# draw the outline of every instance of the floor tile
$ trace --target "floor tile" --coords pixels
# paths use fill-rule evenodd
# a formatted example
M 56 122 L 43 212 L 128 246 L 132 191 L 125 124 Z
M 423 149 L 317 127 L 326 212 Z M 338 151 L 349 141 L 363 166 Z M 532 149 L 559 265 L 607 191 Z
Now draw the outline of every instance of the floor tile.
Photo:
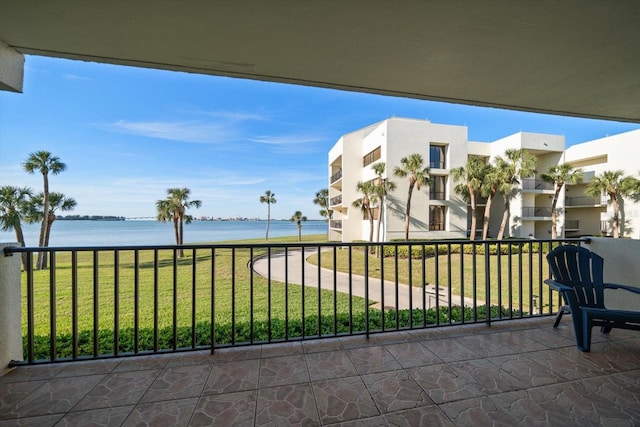
M 322 424 L 328 424 L 348 421 L 357 419 L 374 417 L 380 415 L 380 413 L 360 377 L 346 377 L 348 378 L 333 379 L 314 382 L 312 384 L 318 410 Z
M 56 425 L 56 427 L 69 426 L 69 427 L 80 426 L 120 426 L 129 415 L 133 408 L 133 406 L 119 406 L 121 407 L 108 408 L 85 411 L 67 413 Z
M 187 426 L 193 414 L 198 402 L 198 398 L 191 398 L 187 399 L 182 399 L 148 403 L 138 405 L 133 409 L 123 425 L 123 427 L 160 426 Z
M 312 388 L 309 383 L 259 389 L 258 396 L 255 425 L 257 426 L 266 425 L 296 425 L 313 426 L 320 425 L 320 421 L 316 405 Z
M 378 408 L 383 413 L 395 412 L 422 406 L 433 405 L 433 400 L 429 398 L 426 392 L 403 370 L 390 371 L 362 376 L 362 379 Z
M 353 376 L 358 374 L 350 358 L 345 351 L 335 351 L 333 352 L 312 353 L 306 355 L 306 360 L 311 381 Z
M 253 359 L 251 360 L 241 360 L 237 362 L 231 362 L 217 363 L 212 367 L 203 391 L 203 395 L 227 393 L 257 389 L 260 369 L 260 359 Z
M 205 363 L 204 365 L 193 365 L 173 367 L 167 367 L 158 375 L 140 401 L 140 403 L 144 403 L 174 399 L 180 399 L 192 397 L 199 397 L 202 393 L 204 385 L 213 366 Z
M 201 397 L 198 402 L 189 425 L 195 427 L 202 426 L 253 426 L 254 422 L 257 398 L 257 390 L 222 394 Z
M 264 359 L 261 360 L 259 383 L 259 388 L 293 384 L 305 382 L 309 382 L 309 376 L 305 356 L 300 354 L 299 356 L 286 356 Z
M 72 410 L 76 411 L 137 404 L 141 398 L 156 378 L 160 371 L 158 370 L 139 370 L 141 371 L 117 372 L 111 373 L 103 378 Z
M 464 399 L 479 396 L 483 394 L 475 385 L 469 383 L 468 379 L 452 368 L 444 364 L 408 369 L 407 371 L 436 404 L 451 401 Z
M 430 406 L 425 406 L 398 412 L 385 414 L 384 418 L 388 425 L 406 427 L 420 426 L 439 427 L 453 427 L 454 425 L 445 413 L 437 406 L 432 405 Z
M 348 354 L 351 359 L 353 364 L 357 370 L 358 374 L 362 375 L 393 370 L 401 369 L 400 365 L 384 346 L 376 346 L 374 347 L 370 347 L 348 350 Z

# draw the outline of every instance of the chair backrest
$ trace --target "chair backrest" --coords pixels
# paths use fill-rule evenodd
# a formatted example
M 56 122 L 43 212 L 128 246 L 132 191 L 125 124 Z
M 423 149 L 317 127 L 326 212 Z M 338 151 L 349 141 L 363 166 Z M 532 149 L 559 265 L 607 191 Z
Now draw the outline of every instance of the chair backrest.
M 558 282 L 564 285 L 573 287 L 577 299 L 580 306 L 585 307 L 604 308 L 603 258 L 585 248 L 573 245 L 562 245 L 552 250 L 546 257 L 553 277 Z

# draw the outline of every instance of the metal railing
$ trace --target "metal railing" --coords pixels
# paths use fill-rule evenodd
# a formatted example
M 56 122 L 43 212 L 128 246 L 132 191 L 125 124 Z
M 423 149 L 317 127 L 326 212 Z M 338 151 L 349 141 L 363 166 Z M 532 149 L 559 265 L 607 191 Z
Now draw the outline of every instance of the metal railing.
M 342 205 L 342 196 L 341 194 L 339 195 L 334 197 L 330 199 L 330 206 Z
M 330 180 L 331 185 L 342 178 L 342 169 L 338 170 L 338 171 L 331 175 Z
M 342 220 L 330 220 L 330 228 L 335 229 L 342 229 Z
M 552 209 L 549 207 L 522 207 L 522 217 L 551 217 L 552 213 Z
M 590 196 L 581 196 L 577 197 L 569 197 L 565 198 L 565 207 L 588 206 L 598 206 L 607 204 L 607 199 L 603 197 L 598 198 Z
M 549 183 L 540 179 L 526 178 L 522 180 L 522 190 L 554 190 L 554 183 Z
M 560 297 L 542 284 L 549 275 L 544 256 L 552 246 L 562 243 L 580 244 L 585 239 L 541 240 L 513 240 L 500 241 L 439 240 L 384 243 L 327 243 L 88 247 L 27 248 L 5 247 L 5 256 L 26 253 L 27 264 L 22 274 L 23 336 L 25 361 L 16 364 L 102 358 L 215 348 L 352 335 L 365 335 L 407 329 L 439 327 L 470 323 L 482 323 L 554 314 L 561 304 Z M 40 250 L 47 253 L 50 267 L 46 270 L 34 270 L 34 257 Z

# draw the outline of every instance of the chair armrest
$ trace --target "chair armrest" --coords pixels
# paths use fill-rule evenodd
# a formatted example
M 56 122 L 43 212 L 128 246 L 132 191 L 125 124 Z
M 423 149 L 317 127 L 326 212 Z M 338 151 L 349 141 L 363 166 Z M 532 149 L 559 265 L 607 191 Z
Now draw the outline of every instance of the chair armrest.
M 605 289 L 622 289 L 633 293 L 640 294 L 640 288 L 626 285 L 610 283 L 605 283 L 604 285 Z
M 573 291 L 573 288 L 569 286 L 563 284 L 553 279 L 548 279 L 543 282 L 548 285 L 550 288 L 560 292 L 564 292 Z

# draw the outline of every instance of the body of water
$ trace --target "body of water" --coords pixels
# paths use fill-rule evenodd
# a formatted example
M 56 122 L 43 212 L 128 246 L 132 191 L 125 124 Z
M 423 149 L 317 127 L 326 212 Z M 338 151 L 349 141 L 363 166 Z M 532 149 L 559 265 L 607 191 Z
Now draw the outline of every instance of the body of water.
M 175 243 L 173 224 L 149 220 L 108 221 L 70 220 L 58 220 L 53 223 L 50 239 L 50 246 L 94 246 L 117 245 L 171 245 Z M 184 243 L 206 243 L 220 241 L 251 239 L 264 239 L 267 222 L 263 221 L 195 221 L 190 224 L 184 224 Z M 269 237 L 296 236 L 298 231 L 295 223 L 290 221 L 272 220 L 270 224 Z M 328 226 L 326 221 L 315 220 L 302 222 L 302 234 L 327 234 Z M 23 225 L 26 246 L 37 246 L 40 227 L 40 223 Z M 0 231 L 0 242 L 15 242 L 15 231 Z

